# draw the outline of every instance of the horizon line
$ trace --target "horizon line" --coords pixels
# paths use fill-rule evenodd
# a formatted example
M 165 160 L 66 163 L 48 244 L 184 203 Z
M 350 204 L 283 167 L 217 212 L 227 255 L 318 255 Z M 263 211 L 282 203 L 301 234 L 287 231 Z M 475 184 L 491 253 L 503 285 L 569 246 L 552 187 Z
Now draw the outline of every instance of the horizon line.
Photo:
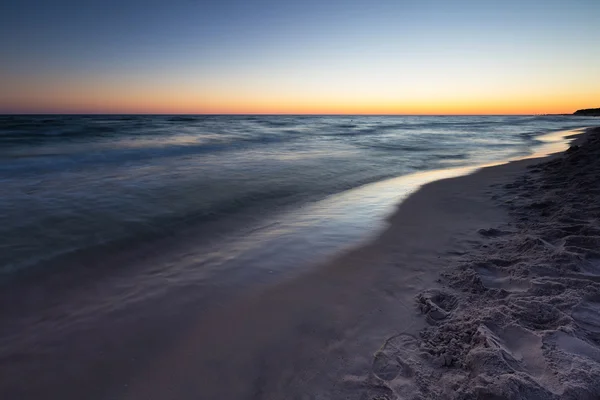
M 13 112 L 0 112 L 0 116 L 29 116 L 52 115 L 70 115 L 74 116 L 97 115 L 112 115 L 117 116 L 121 115 L 134 116 L 176 116 L 180 115 L 195 116 L 532 116 L 575 115 L 572 113 L 476 113 L 454 114 L 435 113 L 419 114 L 385 113 L 377 114 L 379 113 L 118 113 L 110 112 L 108 113 L 98 112 Z

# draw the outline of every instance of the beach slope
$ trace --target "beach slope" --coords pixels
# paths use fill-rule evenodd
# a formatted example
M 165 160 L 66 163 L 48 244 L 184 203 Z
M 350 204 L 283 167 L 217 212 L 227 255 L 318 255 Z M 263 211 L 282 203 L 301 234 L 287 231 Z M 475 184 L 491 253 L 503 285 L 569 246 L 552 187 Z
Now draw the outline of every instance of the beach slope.
M 401 398 L 407 380 L 415 386 L 411 393 L 417 398 L 482 399 L 596 399 L 600 394 L 600 208 L 600 131 L 594 128 L 563 154 L 544 162 L 531 164 L 510 183 L 502 185 L 492 182 L 493 194 L 489 200 L 508 213 L 511 222 L 480 229 L 481 240 L 461 259 L 448 265 L 443 272 L 442 286 L 424 291 L 417 296 L 417 304 L 428 320 L 428 327 L 420 332 L 419 339 L 407 348 L 404 336 L 389 338 L 375 357 L 377 368 L 385 372 L 400 364 L 403 377 L 375 373 L 392 398 Z M 493 168 L 497 172 L 510 166 Z
M 583 235 L 596 231 L 590 222 L 564 222 L 551 237 L 533 231 L 549 205 L 563 202 L 556 192 L 554 200 L 546 199 L 542 182 L 537 193 L 527 185 L 535 179 L 553 179 L 552 163 L 564 163 L 559 158 L 544 166 L 534 167 L 540 160 L 530 159 L 482 169 L 471 175 L 437 181 L 426 185 L 402 203 L 390 220 L 389 228 L 374 242 L 346 254 L 302 276 L 230 302 L 201 318 L 153 367 L 139 374 L 126 393 L 127 399 L 191 398 L 248 398 L 274 399 L 289 398 L 490 398 L 549 398 L 576 393 L 592 393 L 596 349 L 590 339 L 585 338 L 569 311 L 581 316 L 596 310 L 592 296 L 598 278 L 576 269 L 585 264 L 584 255 L 557 248 L 561 239 L 585 249 Z M 561 349 L 549 354 L 547 348 L 561 344 L 577 355 L 559 356 Z M 583 364 L 571 364 L 568 375 L 560 376 L 558 370 L 573 359 Z M 567 262 L 566 267 L 550 264 Z M 590 360 L 581 353 L 592 354 Z

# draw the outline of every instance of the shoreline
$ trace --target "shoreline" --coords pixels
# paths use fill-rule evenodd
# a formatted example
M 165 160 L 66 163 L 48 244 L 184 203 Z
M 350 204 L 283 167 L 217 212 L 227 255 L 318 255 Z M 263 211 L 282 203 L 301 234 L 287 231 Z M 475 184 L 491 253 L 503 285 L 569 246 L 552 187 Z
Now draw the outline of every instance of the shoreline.
M 435 181 L 424 186 L 399 205 L 397 211 L 391 216 L 389 228 L 373 242 L 343 255 L 312 272 L 277 286 L 226 305 L 180 342 L 175 350 L 160 363 L 163 367 L 138 380 L 131 388 L 126 399 L 159 398 L 174 394 L 176 398 L 192 398 L 195 392 L 206 393 L 206 398 L 243 398 L 245 393 L 259 391 L 259 398 L 281 398 L 299 396 L 309 387 L 312 394 L 318 393 L 325 398 L 369 398 L 379 396 L 393 396 L 393 392 L 405 393 L 415 384 L 401 375 L 403 368 L 412 368 L 396 364 L 384 365 L 375 355 L 380 348 L 384 355 L 390 338 L 405 340 L 404 346 L 411 348 L 417 344 L 420 331 L 426 327 L 426 319 L 418 311 L 414 299 L 423 289 L 439 287 L 439 275 L 450 259 L 458 259 L 471 250 L 473 244 L 481 241 L 479 230 L 511 222 L 507 213 L 489 201 L 488 184 L 507 184 L 541 159 L 530 159 L 482 169 L 470 175 Z M 210 350 L 211 358 L 232 360 L 234 366 L 222 365 L 218 371 L 199 361 Z M 156 382 L 168 373 L 173 373 L 175 380 L 147 387 L 147 382 Z M 187 370 L 204 377 L 205 381 L 194 384 Z M 400 387 L 390 388 L 385 383 L 394 379 Z M 245 347 L 257 350 L 257 354 L 246 354 Z M 206 325 L 211 327 L 209 333 L 203 330 Z M 240 363 L 245 373 L 237 369 Z M 173 388 L 185 388 L 173 393 Z M 182 365 L 184 358 L 191 362 Z
M 106 328 L 100 338 L 73 334 L 69 352 L 74 351 L 72 359 L 56 360 L 51 356 L 27 374 L 2 362 L 0 372 L 7 379 L 0 386 L 0 393 L 7 392 L 7 397 L 35 398 L 47 392 L 61 394 L 61 398 L 120 398 L 128 399 L 195 398 L 202 392 L 204 398 L 242 398 L 253 392 L 256 398 L 279 398 L 319 392 L 325 397 L 362 396 L 363 391 L 383 395 L 392 390 L 383 383 L 400 379 L 377 381 L 377 374 L 388 377 L 401 367 L 386 365 L 372 354 L 381 348 L 384 355 L 387 350 L 381 343 L 401 332 L 407 335 L 405 346 L 413 346 L 426 323 L 414 305 L 414 298 L 428 287 L 438 287 L 439 272 L 451 261 L 458 260 L 483 240 L 479 230 L 510 223 L 508 212 L 489 201 L 491 184 L 508 184 L 540 159 L 532 159 L 482 169 L 470 175 L 436 181 L 425 185 L 400 204 L 389 220 L 391 225 L 373 242 L 337 257 L 326 265 L 275 286 L 244 293 L 234 299 L 222 300 L 210 310 L 182 310 L 178 317 L 180 332 L 167 332 L 169 327 L 153 325 L 152 320 L 141 323 L 123 338 Z M 24 380 L 31 374 L 46 374 L 38 382 L 31 384 Z M 415 385 L 404 377 L 400 385 L 407 390 Z M 167 338 L 156 349 L 147 347 L 156 341 Z M 104 389 L 90 396 L 90 389 L 99 387 Z M 116 349 L 127 350 L 126 354 L 117 354 Z M 124 322 L 123 329 L 133 328 Z M 140 342 L 139 335 L 148 336 Z M 151 317 L 145 313 L 140 319 Z
M 234 215 L 226 217 L 222 227 L 211 219 L 201 227 L 187 226 L 176 232 L 168 230 L 167 233 L 146 233 L 134 238 L 129 237 L 113 241 L 103 242 L 90 247 L 77 248 L 48 258 L 39 260 L 11 271 L 0 273 L 0 287 L 23 281 L 34 281 L 46 277 L 52 280 L 52 275 L 58 270 L 66 270 L 63 277 L 76 282 L 80 279 L 87 279 L 91 271 L 83 271 L 78 267 L 82 264 L 96 264 L 98 254 L 108 255 L 107 264 L 130 264 L 134 258 L 146 253 L 151 253 L 153 257 L 160 257 L 152 251 L 157 246 L 169 252 L 185 251 L 182 244 L 186 236 L 195 238 L 214 231 L 226 241 L 237 240 L 245 234 L 264 229 L 264 226 L 257 224 L 252 215 L 260 211 L 260 207 L 244 216 Z M 288 205 L 278 209 L 272 222 L 285 215 L 292 215 L 299 209 L 322 202 L 329 202 L 330 198 L 340 196 L 347 192 L 360 191 L 362 188 L 400 179 L 417 182 L 409 182 L 408 185 L 416 185 L 416 189 L 411 189 L 397 200 L 397 204 L 424 184 L 449 177 L 466 175 L 477 169 L 531 157 L 539 157 L 538 151 L 534 151 L 531 155 L 517 156 L 503 160 L 486 163 L 414 172 L 399 176 L 389 177 L 366 183 L 338 192 L 330 194 L 323 198 L 311 199 L 304 203 Z M 561 129 L 549 130 L 535 138 L 543 143 L 533 148 L 550 145 L 554 142 L 560 146 L 570 137 L 563 133 L 580 131 L 587 128 Z M 99 273 L 102 275 L 114 273 L 113 268 L 107 268 Z M 359 240 L 360 244 L 374 239 L 372 236 Z M 201 244 L 208 249 L 212 241 L 209 240 Z M 355 246 L 353 245 L 334 252 L 337 254 Z M 234 233 L 242 227 L 242 236 Z M 545 142 L 545 136 L 554 138 Z M 424 175 L 423 179 L 417 178 Z
M 7 249 L 30 249 L 29 255 L 22 257 L 18 253 L 6 252 L 0 274 L 0 287 L 6 283 L 48 273 L 53 274 L 55 270 L 64 269 L 69 265 L 73 266 L 68 273 L 80 274 L 79 265 L 95 262 L 99 255 L 111 255 L 111 260 L 116 253 L 134 253 L 137 246 L 142 250 L 138 253 L 151 252 L 153 247 L 162 247 L 167 251 L 190 238 L 194 245 L 205 236 L 210 237 L 215 230 L 225 241 L 236 240 L 237 233 L 241 230 L 249 231 L 264 228 L 257 216 L 275 210 L 274 217 L 292 212 L 316 201 L 326 201 L 330 197 L 368 185 L 402 176 L 408 176 L 433 167 L 432 172 L 452 167 L 456 160 L 450 163 L 429 164 L 391 173 L 384 168 L 378 169 L 381 173 L 362 179 L 352 181 L 350 185 L 344 184 L 333 190 L 307 196 L 297 201 L 289 202 L 279 199 L 281 203 L 253 204 L 240 213 L 207 215 L 195 212 L 183 218 L 154 226 L 156 221 L 147 219 L 148 229 L 137 229 L 134 225 L 121 227 L 125 231 L 131 231 L 122 235 L 103 234 L 102 226 L 97 226 L 94 235 L 98 237 L 93 240 L 69 241 L 70 226 L 61 227 L 65 234 L 54 245 L 46 249 L 33 243 L 44 243 L 45 237 L 42 233 L 38 240 L 26 240 L 15 245 L 9 239 L 6 244 Z M 547 128 L 531 132 L 531 127 L 524 136 L 522 148 L 513 150 L 513 154 L 523 154 L 535 146 L 535 137 L 541 132 L 553 132 L 578 128 L 567 125 L 558 128 L 548 123 Z M 82 212 L 75 212 L 64 217 L 57 214 L 56 218 L 76 221 L 86 214 L 94 215 L 95 209 L 89 208 L 75 199 L 72 204 Z M 34 182 L 21 189 L 17 184 L 13 191 L 23 190 L 28 196 L 43 204 L 45 194 Z M 496 157 L 478 157 L 479 161 L 471 160 L 468 165 L 477 166 L 487 159 L 495 159 Z M 55 228 L 31 224 L 31 230 L 38 228 L 42 231 Z M 4 234 L 9 238 L 14 237 L 8 227 Z M 447 155 L 442 152 L 437 160 L 446 160 Z M 402 163 L 411 164 L 409 159 L 402 159 Z M 22 223 L 28 223 L 25 217 L 21 217 Z M 117 192 L 112 198 L 121 198 Z M 202 244 L 211 247 L 212 243 L 208 242 Z M 406 153 L 413 153 L 410 147 Z M 75 187 L 77 182 L 71 182 Z M 242 203 L 247 201 L 242 197 Z M 120 209 L 116 203 L 115 209 Z M 85 232 L 79 232 L 83 237 Z M 124 220 L 128 219 L 120 216 Z

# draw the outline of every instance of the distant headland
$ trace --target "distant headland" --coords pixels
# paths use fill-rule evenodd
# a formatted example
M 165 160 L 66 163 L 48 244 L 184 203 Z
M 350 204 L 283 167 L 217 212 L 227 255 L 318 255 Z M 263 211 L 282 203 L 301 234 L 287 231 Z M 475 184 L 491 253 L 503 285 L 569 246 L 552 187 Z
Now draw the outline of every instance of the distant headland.
M 590 116 L 600 116 L 600 108 L 591 108 L 589 109 L 581 109 L 574 112 L 573 115 Z

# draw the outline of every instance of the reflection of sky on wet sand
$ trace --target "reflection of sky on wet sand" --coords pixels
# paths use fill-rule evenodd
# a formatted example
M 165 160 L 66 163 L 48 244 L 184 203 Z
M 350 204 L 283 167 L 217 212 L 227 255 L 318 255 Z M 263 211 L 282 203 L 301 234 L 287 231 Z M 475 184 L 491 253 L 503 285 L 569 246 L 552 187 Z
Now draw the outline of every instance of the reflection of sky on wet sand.
M 286 274 L 306 265 L 320 261 L 341 251 L 360 244 L 372 238 L 384 229 L 386 217 L 393 213 L 399 203 L 427 183 L 443 179 L 467 175 L 483 167 L 505 164 L 506 162 L 529 158 L 542 157 L 568 148 L 568 137 L 582 130 L 556 132 L 539 137 L 541 143 L 531 155 L 502 162 L 469 167 L 463 167 L 422 172 L 376 182 L 330 196 L 323 200 L 307 204 L 299 209 L 281 214 L 237 240 L 233 240 L 216 254 L 211 254 L 207 263 L 193 256 L 188 259 L 190 266 L 200 262 L 203 266 L 203 270 L 197 278 L 204 279 L 209 271 L 243 270 L 242 275 L 246 278 L 264 273 L 275 274 Z M 205 259 L 208 254 L 203 252 L 200 257 Z

